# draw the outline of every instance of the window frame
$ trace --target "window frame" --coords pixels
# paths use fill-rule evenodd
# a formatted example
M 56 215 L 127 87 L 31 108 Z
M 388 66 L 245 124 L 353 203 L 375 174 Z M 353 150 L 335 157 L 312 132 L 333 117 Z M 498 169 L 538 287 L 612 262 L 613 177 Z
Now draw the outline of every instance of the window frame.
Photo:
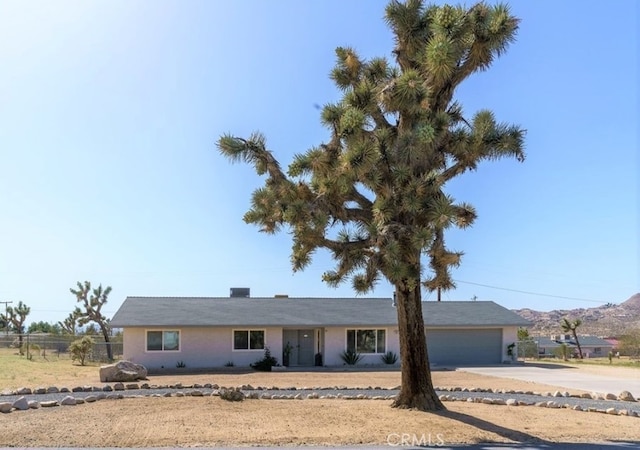
M 232 329 L 231 338 L 231 346 L 233 352 L 263 352 L 267 348 L 266 335 L 267 337 L 266 329 L 256 328 L 239 328 L 237 329 Z M 236 332 L 246 332 L 247 336 L 247 348 L 236 348 L 236 339 L 235 341 Z M 262 332 L 262 348 L 251 348 L 251 332 Z
M 383 355 L 387 352 L 388 342 L 388 328 L 345 328 L 345 351 L 349 351 L 349 332 L 354 332 L 354 349 L 356 353 L 364 355 Z M 366 352 L 358 351 L 358 334 L 359 330 L 360 332 L 364 331 L 373 332 L 375 339 L 375 352 Z M 379 335 L 381 331 L 384 332 L 384 340 L 381 346 L 379 340 Z
M 181 342 L 181 329 L 145 329 L 145 352 L 152 353 L 168 353 L 166 352 L 176 353 L 181 352 L 182 347 Z M 149 349 L 149 332 L 158 332 L 162 334 L 161 343 L 162 349 Z M 177 333 L 177 349 L 165 349 L 165 333 Z

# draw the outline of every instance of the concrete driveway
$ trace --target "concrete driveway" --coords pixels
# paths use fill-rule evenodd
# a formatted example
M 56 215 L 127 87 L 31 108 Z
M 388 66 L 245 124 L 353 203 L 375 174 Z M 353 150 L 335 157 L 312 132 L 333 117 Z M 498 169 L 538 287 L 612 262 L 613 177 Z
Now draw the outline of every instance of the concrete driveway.
M 631 392 L 636 399 L 640 399 L 640 370 L 634 369 L 620 368 L 616 370 L 624 370 L 626 376 L 615 376 L 615 369 L 609 374 L 593 374 L 579 368 L 558 364 L 526 363 L 522 365 L 511 365 L 484 367 L 462 367 L 457 370 L 479 374 L 528 381 L 566 388 L 593 392 L 618 394 L 624 390 Z

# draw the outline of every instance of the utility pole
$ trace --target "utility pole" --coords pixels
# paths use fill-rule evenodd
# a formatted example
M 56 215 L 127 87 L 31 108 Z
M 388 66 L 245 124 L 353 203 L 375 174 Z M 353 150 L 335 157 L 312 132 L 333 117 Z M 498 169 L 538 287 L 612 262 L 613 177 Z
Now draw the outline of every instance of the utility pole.
M 9 328 L 8 317 L 8 304 L 14 303 L 11 301 L 0 301 L 0 303 L 6 304 L 5 305 L 5 327 L 6 335 L 8 335 Z

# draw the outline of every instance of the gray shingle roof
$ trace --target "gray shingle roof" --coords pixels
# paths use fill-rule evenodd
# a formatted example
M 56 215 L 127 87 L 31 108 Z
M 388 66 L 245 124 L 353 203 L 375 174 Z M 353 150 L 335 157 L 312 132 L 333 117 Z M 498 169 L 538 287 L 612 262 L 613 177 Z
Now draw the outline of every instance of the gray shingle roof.
M 207 326 L 359 326 L 392 326 L 397 324 L 396 310 L 389 298 L 212 298 L 148 297 L 127 297 L 111 321 L 112 327 Z M 423 302 L 423 313 L 427 327 L 477 326 L 528 326 L 532 324 L 510 310 L 489 301 L 474 301 L 450 302 Z
M 595 336 L 586 335 L 578 337 L 581 347 L 613 347 L 613 345 L 607 341 Z M 572 338 L 565 341 L 555 341 L 547 337 L 542 336 L 540 337 L 534 337 L 533 339 L 538 342 L 539 347 L 554 348 L 559 347 L 563 342 L 572 347 L 576 346 L 576 341 Z

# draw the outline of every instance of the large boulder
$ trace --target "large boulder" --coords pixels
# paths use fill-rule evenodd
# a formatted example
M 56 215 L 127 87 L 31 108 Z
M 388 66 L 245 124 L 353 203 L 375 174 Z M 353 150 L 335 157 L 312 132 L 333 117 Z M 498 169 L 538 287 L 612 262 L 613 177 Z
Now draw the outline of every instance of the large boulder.
M 130 382 L 140 380 L 147 380 L 147 370 L 144 366 L 127 361 L 120 361 L 116 363 L 100 367 L 100 382 Z

